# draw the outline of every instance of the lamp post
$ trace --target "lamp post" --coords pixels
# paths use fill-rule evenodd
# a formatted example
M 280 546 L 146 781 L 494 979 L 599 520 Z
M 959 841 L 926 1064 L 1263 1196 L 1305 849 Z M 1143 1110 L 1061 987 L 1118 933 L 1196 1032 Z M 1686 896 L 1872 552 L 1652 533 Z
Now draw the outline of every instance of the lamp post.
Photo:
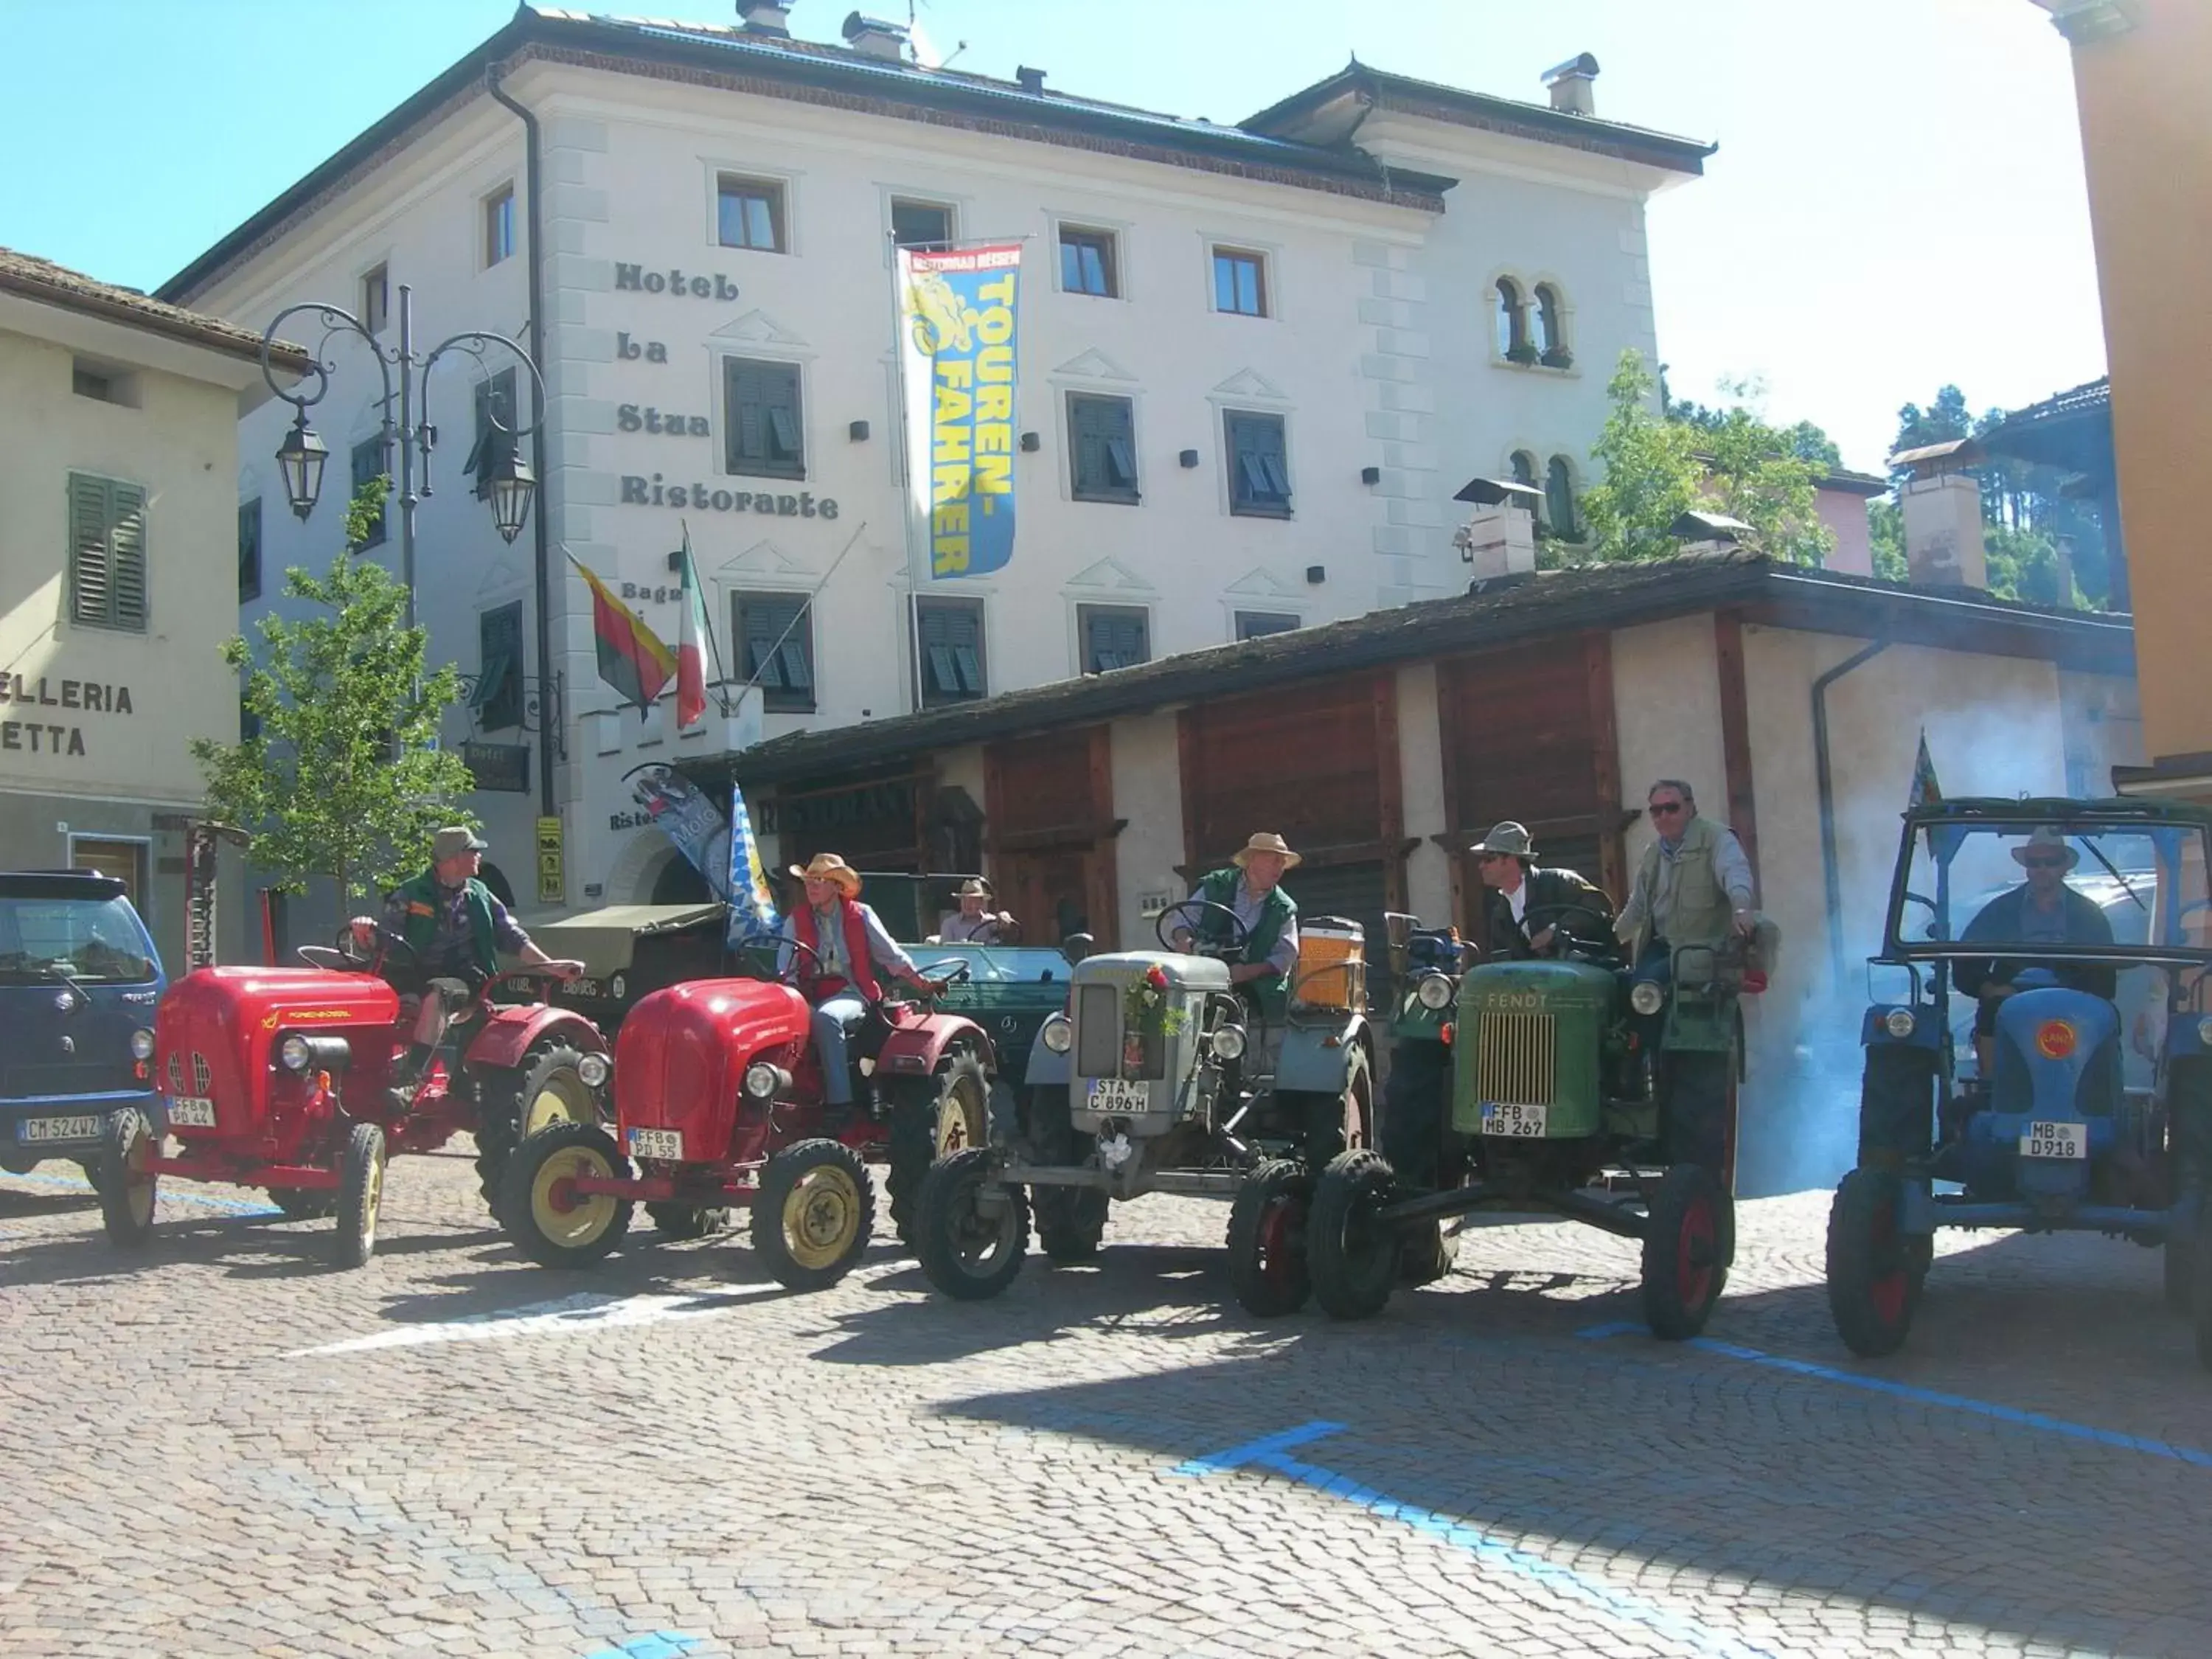
M 264 375 L 275 396 L 295 408 L 295 421 L 276 454 L 292 510 L 304 522 L 318 501 L 329 449 L 308 422 L 307 410 L 326 396 L 333 368 L 319 353 L 335 335 L 350 331 L 368 347 L 383 381 L 381 443 L 387 477 L 397 446 L 402 579 L 408 628 L 416 624 L 415 514 L 418 501 L 433 494 L 428 465 L 438 435 L 427 414 L 430 372 L 449 351 L 459 351 L 484 363 L 488 350 L 502 349 L 526 369 L 534 385 L 533 410 L 544 409 L 544 384 L 538 368 L 524 347 L 508 336 L 482 331 L 462 331 L 418 356 L 412 340 L 410 288 L 398 287 L 397 347 L 386 347 L 361 319 L 338 307 L 314 301 L 291 306 L 276 316 L 264 335 L 261 356 Z M 538 422 L 519 425 L 520 397 L 510 428 L 494 407 L 488 414 L 497 448 L 483 474 L 495 525 L 506 542 L 512 544 L 526 525 L 537 480 L 520 454 L 520 439 L 538 431 Z M 286 319 L 306 312 L 319 317 L 325 332 L 299 391 L 280 385 L 270 360 L 270 349 Z M 550 665 L 540 662 L 541 677 L 550 688 Z

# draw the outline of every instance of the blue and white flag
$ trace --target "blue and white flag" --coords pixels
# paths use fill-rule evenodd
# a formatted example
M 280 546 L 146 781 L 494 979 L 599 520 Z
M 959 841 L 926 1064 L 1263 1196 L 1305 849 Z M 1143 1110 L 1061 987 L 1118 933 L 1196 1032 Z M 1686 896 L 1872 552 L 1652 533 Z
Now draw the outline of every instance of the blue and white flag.
M 729 830 L 729 863 L 726 880 L 730 902 L 726 943 L 732 950 L 747 942 L 780 934 L 782 923 L 763 862 L 741 789 L 733 783 Z

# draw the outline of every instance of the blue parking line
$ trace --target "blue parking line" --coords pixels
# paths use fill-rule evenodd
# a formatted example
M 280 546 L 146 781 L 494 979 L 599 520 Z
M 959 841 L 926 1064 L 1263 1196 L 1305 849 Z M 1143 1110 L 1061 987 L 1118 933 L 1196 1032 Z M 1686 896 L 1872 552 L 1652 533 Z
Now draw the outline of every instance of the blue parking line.
M 1771 1651 L 1704 1626 L 1486 1533 L 1465 1521 L 1391 1498 L 1352 1478 L 1289 1455 L 1286 1449 L 1341 1431 L 1346 1425 L 1318 1420 L 1176 1466 L 1174 1474 L 1199 1476 L 1249 1468 L 1269 1471 L 1468 1553 L 1482 1566 L 1503 1569 L 1584 1605 L 1718 1659 L 1777 1659 Z
M 676 1659 L 700 1644 L 700 1638 L 673 1631 L 661 1631 L 632 1638 L 615 1646 L 597 1650 L 584 1659 Z
M 2212 1452 L 2078 1423 L 2052 1416 L 1767 1352 L 1709 1338 L 1694 1338 L 1681 1346 L 1790 1375 L 1838 1384 L 1927 1406 L 1961 1412 L 2010 1425 L 2172 1460 L 2198 1468 L 2212 1468 Z M 1630 1324 L 1589 1327 L 1577 1334 L 1586 1338 L 1601 1339 L 1640 1328 Z
M 161 1202 L 184 1202 L 238 1215 L 281 1215 L 283 1212 L 274 1206 L 245 1200 L 173 1191 L 161 1194 Z M 0 1174 L 0 1181 L 21 1182 L 88 1193 L 94 1190 L 88 1182 L 80 1177 L 46 1176 L 33 1172 L 21 1175 Z

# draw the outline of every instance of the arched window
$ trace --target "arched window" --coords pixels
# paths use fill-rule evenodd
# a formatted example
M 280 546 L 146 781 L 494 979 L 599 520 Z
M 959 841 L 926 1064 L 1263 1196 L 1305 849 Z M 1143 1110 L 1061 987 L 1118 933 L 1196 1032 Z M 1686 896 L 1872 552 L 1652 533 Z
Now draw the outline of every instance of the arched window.
M 1534 290 L 1535 309 L 1535 345 L 1542 362 L 1554 366 L 1565 367 L 1558 360 L 1565 356 L 1566 348 L 1563 321 L 1563 308 L 1557 289 L 1549 284 L 1540 284 Z
M 1549 463 L 1545 486 L 1547 514 L 1550 533 L 1561 540 L 1577 541 L 1581 538 L 1571 463 L 1565 455 L 1555 455 Z
M 479 865 L 478 878 L 502 904 L 513 908 L 515 901 L 511 884 L 497 865 L 486 860 Z
M 1509 464 L 1511 476 L 1515 482 L 1533 488 L 1538 488 L 1537 464 L 1533 454 L 1526 450 L 1517 450 L 1511 454 Z
M 1500 356 L 1515 357 L 1516 353 L 1525 355 L 1528 348 L 1526 308 L 1522 291 L 1511 277 L 1500 277 L 1495 285 L 1497 349 Z

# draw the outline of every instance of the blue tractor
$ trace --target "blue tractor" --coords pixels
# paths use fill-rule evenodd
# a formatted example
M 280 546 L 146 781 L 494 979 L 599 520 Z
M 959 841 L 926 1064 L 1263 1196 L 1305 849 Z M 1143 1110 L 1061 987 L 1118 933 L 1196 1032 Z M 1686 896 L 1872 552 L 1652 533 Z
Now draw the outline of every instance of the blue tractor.
M 2206 1006 L 2207 872 L 2212 811 L 2164 800 L 1980 799 L 1942 801 L 1906 812 L 1881 952 L 1870 962 L 1857 1161 L 1834 1195 L 1826 1247 L 1832 1316 L 1845 1344 L 1861 1356 L 1887 1355 L 1903 1345 L 1918 1306 L 1939 1226 L 2100 1232 L 2163 1249 L 2168 1304 L 2194 1316 L 2199 1357 L 2212 1368 L 2212 1229 L 2198 1225 L 2212 1165 L 2212 1020 Z

